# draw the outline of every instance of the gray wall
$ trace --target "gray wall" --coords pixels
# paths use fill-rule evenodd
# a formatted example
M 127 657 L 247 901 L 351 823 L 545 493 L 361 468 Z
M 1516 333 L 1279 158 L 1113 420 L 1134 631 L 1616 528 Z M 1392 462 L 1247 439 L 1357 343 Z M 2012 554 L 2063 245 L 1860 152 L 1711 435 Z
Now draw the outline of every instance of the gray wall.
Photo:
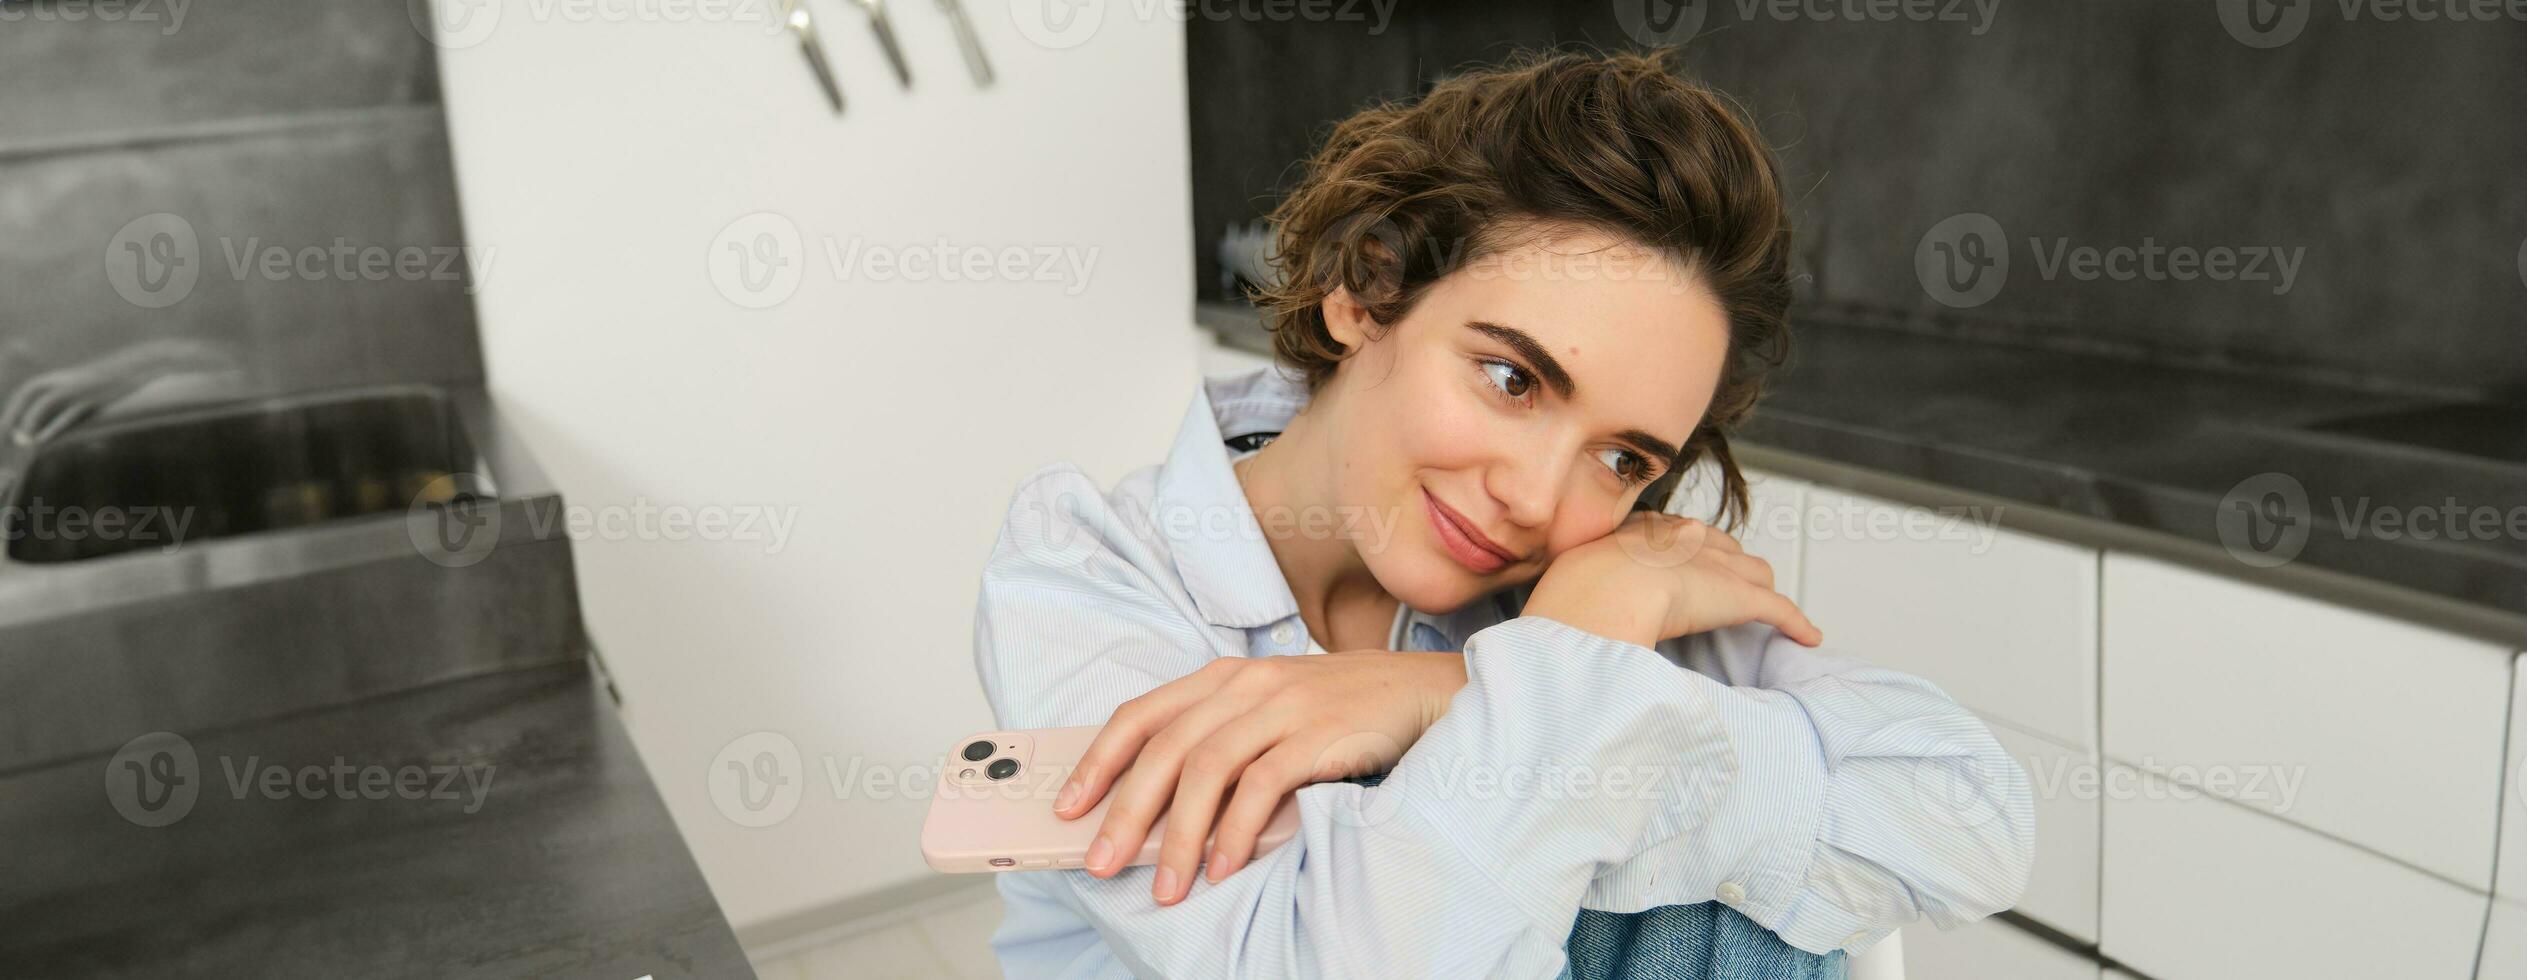
M 2482 22 L 2347 20 L 2339 3 L 2301 2 L 2274 34 L 2229 28 L 2221 14 L 2244 3 L 1998 3 L 1987 23 L 1972 4 L 1927 4 L 1964 21 L 1781 20 L 1766 6 L 1718 0 L 1684 8 L 1693 70 L 1751 104 L 1795 178 L 1807 317 L 2119 352 L 2169 362 L 2230 365 L 2400 389 L 2527 398 L 2527 131 L 2514 96 L 2527 88 L 2527 20 Z M 1382 33 L 1361 22 L 1192 21 L 1189 27 L 1200 288 L 1219 292 L 1210 246 L 1226 223 L 1262 214 L 1314 133 L 1366 98 L 1413 94 L 1452 66 L 1499 57 L 1510 39 L 1614 48 L 1662 38 L 1634 13 L 1661 1 L 1549 6 L 1481 0 L 1445 4 L 1404 2 Z M 2044 274 L 2031 238 L 2042 246 L 2272 246 L 2300 257 L 2295 281 L 2119 280 Z M 1940 220 L 1967 212 L 1990 215 L 2006 235 L 2011 268 L 1998 294 L 1962 308 L 1938 301 L 1916 275 L 1915 253 Z
M 0 102 L 0 313 L 0 392 L 40 373 L 152 338 L 207 341 L 233 352 L 250 394 L 393 380 L 466 383 L 482 377 L 463 253 L 434 54 L 401 0 L 246 0 L 116 7 L 42 0 L 0 4 L 0 81 L 13 96 Z M 275 274 L 256 259 L 277 247 L 298 267 Z M 169 270 L 186 265 L 195 271 L 189 287 Z M 324 250 L 313 265 L 297 261 L 308 248 Z

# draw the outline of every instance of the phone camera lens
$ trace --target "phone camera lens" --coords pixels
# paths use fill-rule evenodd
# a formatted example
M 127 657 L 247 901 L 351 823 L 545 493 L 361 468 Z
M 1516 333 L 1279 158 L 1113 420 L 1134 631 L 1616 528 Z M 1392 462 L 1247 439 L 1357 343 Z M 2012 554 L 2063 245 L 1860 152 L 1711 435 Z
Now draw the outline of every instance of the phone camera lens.
M 1019 764 L 1015 759 L 1003 758 L 993 763 L 987 768 L 987 775 L 994 780 L 1004 780 L 1015 774 L 1019 768 Z
M 995 750 L 995 744 L 988 740 L 978 740 L 965 746 L 961 754 L 966 761 L 980 761 L 989 757 Z

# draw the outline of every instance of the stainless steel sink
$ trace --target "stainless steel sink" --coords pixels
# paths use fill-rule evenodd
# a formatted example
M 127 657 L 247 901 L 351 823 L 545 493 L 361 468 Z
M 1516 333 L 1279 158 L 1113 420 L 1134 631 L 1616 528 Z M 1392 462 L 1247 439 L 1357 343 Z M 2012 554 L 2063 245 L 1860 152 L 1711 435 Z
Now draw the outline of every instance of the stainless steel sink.
M 2450 404 L 2333 419 L 2310 426 L 2311 431 L 2397 445 L 2421 447 L 2457 455 L 2510 464 L 2527 464 L 2527 406 L 2483 402 Z
M 307 394 L 121 421 L 73 433 L 39 448 L 15 490 L 7 516 L 7 559 L 28 563 L 72 562 L 143 549 L 170 549 L 188 542 L 284 530 L 332 521 L 406 512 L 416 504 L 491 497 L 491 484 L 447 393 L 433 387 L 409 386 Z M 47 533 L 38 515 L 78 513 L 85 524 L 111 513 L 122 527 L 154 519 L 154 533 Z

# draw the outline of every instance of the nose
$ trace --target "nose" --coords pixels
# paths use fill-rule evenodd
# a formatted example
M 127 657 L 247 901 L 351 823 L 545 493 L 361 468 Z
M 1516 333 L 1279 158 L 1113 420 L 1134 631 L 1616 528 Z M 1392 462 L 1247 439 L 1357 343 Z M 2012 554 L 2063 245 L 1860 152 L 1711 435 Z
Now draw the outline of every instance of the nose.
M 1525 528 L 1541 528 L 1550 524 L 1568 477 L 1569 470 L 1577 454 L 1576 446 L 1561 445 L 1565 440 L 1550 435 L 1534 439 L 1509 443 L 1507 452 L 1489 471 L 1487 491 L 1502 504 L 1510 522 Z

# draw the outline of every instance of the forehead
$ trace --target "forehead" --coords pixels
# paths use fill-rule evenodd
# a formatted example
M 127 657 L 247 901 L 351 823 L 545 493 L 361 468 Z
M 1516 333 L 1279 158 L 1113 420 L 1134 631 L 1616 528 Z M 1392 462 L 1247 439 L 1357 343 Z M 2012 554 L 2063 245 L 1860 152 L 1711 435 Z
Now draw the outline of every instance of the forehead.
M 1727 323 L 1717 299 L 1685 263 L 1599 234 L 1579 232 L 1487 254 L 1435 284 L 1415 310 L 1416 319 L 1428 315 L 1435 336 L 1452 339 L 1477 337 L 1463 326 L 1469 321 L 1486 321 L 1528 332 L 1571 373 L 1578 389 L 1578 403 L 1613 427 L 1636 426 L 1679 443 L 1706 408 L 1726 354 Z

